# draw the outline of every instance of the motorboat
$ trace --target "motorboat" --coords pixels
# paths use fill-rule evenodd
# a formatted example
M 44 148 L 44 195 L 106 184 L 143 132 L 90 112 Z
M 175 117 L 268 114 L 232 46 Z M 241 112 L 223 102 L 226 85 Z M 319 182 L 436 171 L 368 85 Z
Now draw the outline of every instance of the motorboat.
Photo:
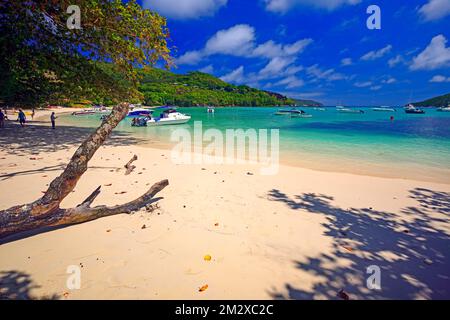
M 85 110 L 77 111 L 72 112 L 72 115 L 76 116 L 91 115 L 96 113 L 96 111 L 92 109 L 83 109 Z
M 424 114 L 425 112 L 425 111 L 419 108 L 417 108 L 413 105 L 412 104 L 408 104 L 404 109 L 406 113 L 411 114 Z
M 437 111 L 444 112 L 450 112 L 450 103 L 447 107 L 443 107 L 437 108 Z
M 127 117 L 135 117 L 146 116 L 151 115 L 153 111 L 148 109 L 140 108 L 134 108 L 128 112 Z
M 208 106 L 207 109 L 207 113 L 214 113 L 215 111 L 214 107 L 210 106 Z
M 310 118 L 313 116 L 311 115 L 306 113 L 306 112 L 302 110 L 298 110 L 295 108 L 291 108 L 293 109 L 281 109 L 276 112 L 275 115 L 287 115 L 293 118 Z
M 191 118 L 191 116 L 186 114 L 181 113 L 176 110 L 176 107 L 161 107 L 157 109 L 164 109 L 158 117 L 149 116 L 147 122 L 146 121 L 147 126 L 156 126 L 176 124 L 183 124 L 188 122 Z
M 380 107 L 376 107 L 372 108 L 373 111 L 382 112 L 394 112 L 397 110 L 391 107 L 386 106 L 382 106 Z
M 342 113 L 361 114 L 365 112 L 364 111 L 359 109 L 348 108 L 341 106 L 336 106 L 337 112 Z

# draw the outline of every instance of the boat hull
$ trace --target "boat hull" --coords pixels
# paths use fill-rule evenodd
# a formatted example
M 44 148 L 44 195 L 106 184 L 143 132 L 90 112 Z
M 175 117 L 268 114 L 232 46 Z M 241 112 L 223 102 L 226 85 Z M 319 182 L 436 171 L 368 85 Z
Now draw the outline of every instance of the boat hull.
M 190 119 L 190 117 L 187 118 L 177 119 L 156 119 L 158 120 L 152 119 L 148 121 L 147 122 L 147 126 L 154 126 L 171 125 L 182 124 L 187 123 Z

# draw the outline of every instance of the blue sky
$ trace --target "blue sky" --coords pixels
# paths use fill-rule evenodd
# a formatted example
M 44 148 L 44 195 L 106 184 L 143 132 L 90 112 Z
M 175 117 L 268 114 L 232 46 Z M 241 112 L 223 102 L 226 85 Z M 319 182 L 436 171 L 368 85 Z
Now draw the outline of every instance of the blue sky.
M 154 10 L 167 17 L 177 68 L 172 71 L 179 73 L 196 70 L 209 73 L 235 84 L 244 84 L 261 89 L 283 93 L 291 97 L 314 99 L 329 105 L 343 104 L 350 105 L 398 105 L 450 92 L 450 0 L 369 1 L 365 0 L 141 0 L 143 6 Z M 365 23 L 369 16 L 366 12 L 369 5 L 378 5 L 381 10 L 381 30 L 369 30 Z

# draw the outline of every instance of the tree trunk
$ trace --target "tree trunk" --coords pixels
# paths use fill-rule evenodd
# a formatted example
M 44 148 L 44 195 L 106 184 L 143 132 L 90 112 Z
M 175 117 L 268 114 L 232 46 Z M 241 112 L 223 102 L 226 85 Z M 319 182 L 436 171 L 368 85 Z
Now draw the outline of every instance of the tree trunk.
M 151 202 L 154 195 L 168 185 L 168 180 L 161 181 L 152 186 L 143 196 L 126 204 L 112 207 L 100 206 L 92 208 L 89 206 L 100 192 L 100 187 L 95 190 L 85 201 L 76 208 L 66 209 L 60 209 L 60 204 L 63 200 L 75 187 L 80 178 L 88 168 L 88 162 L 121 120 L 124 119 L 128 112 L 128 103 L 123 103 L 114 107 L 111 114 L 107 118 L 80 146 L 73 155 L 69 163 L 61 175 L 52 181 L 44 195 L 39 199 L 31 203 L 22 205 L 15 206 L 0 212 L 0 238 L 18 232 L 31 230 L 39 227 L 78 223 L 87 221 L 110 215 L 121 213 L 128 213 L 139 209 Z

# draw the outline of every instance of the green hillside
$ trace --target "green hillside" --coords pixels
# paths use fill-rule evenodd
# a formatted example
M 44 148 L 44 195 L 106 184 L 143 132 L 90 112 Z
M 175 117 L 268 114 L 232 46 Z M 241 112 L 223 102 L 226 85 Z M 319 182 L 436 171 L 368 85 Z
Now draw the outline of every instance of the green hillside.
M 449 104 L 450 106 L 450 93 L 447 94 L 439 96 L 420 102 L 411 103 L 415 106 L 424 107 L 428 107 L 432 106 L 437 107 L 447 107 Z
M 191 72 L 187 74 L 177 74 L 159 69 L 151 69 L 141 70 L 142 78 L 140 84 L 139 90 L 144 96 L 144 105 L 162 105 L 166 104 L 182 106 L 200 106 L 204 105 L 225 106 L 258 106 L 281 105 L 294 105 L 295 101 L 280 94 L 256 89 L 243 85 L 236 86 L 225 82 L 211 75 L 199 72 Z

